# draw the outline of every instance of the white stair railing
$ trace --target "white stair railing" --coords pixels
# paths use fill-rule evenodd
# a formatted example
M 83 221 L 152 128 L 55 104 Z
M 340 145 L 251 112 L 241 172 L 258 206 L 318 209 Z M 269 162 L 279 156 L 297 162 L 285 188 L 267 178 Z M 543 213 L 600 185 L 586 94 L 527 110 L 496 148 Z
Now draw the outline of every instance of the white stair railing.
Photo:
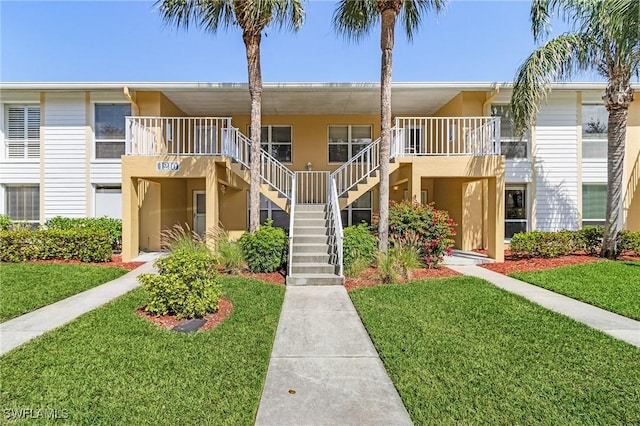
M 297 191 L 292 191 L 290 203 L 290 209 L 289 213 L 290 217 L 289 226 L 289 243 L 288 260 L 287 267 L 288 271 L 287 275 L 291 276 L 292 274 L 293 252 L 294 230 L 295 208 L 297 200 Z M 296 175 L 294 174 L 292 181 L 293 188 L 296 188 L 297 182 Z
M 337 270 L 336 272 L 339 277 L 343 277 L 343 229 L 335 178 L 329 176 L 328 181 L 327 204 L 327 218 L 329 229 L 330 263 L 335 266 Z
M 283 196 L 290 201 L 294 187 L 294 173 L 263 149 L 260 149 L 260 173 L 262 181 L 269 185 Z M 244 135 L 236 128 L 231 128 L 225 136 L 223 144 L 223 155 L 228 155 L 246 168 L 250 170 L 251 140 Z
M 329 171 L 299 171 L 295 172 L 297 183 L 296 185 L 297 199 L 298 204 L 327 204 L 327 202 Z
M 372 175 L 374 171 L 378 169 L 379 163 L 380 137 L 361 150 L 347 162 L 343 164 L 330 175 L 330 180 L 335 182 L 335 187 L 338 197 L 342 196 L 359 183 L 368 177 Z

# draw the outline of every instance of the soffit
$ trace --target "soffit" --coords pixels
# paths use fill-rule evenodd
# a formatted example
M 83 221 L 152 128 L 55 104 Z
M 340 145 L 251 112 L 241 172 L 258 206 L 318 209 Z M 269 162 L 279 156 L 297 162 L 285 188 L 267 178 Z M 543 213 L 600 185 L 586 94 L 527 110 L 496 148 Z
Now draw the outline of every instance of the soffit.
M 310 114 L 380 114 L 380 93 L 378 85 L 364 84 L 359 86 L 355 85 L 330 87 L 264 87 L 262 99 L 262 115 Z M 229 89 L 171 90 L 164 89 L 163 93 L 186 114 L 192 116 L 217 116 L 248 115 L 250 111 L 250 99 L 247 86 Z M 428 115 L 434 113 L 460 92 L 460 88 L 425 88 L 421 89 L 397 87 L 392 89 L 392 109 L 394 115 Z

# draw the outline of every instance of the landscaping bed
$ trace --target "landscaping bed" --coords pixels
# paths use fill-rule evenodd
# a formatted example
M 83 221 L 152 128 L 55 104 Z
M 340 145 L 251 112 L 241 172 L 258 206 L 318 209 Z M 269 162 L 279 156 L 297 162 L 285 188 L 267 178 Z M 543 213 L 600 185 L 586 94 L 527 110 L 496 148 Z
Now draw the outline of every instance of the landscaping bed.
M 470 276 L 432 280 L 424 280 L 397 286 L 382 286 L 353 290 L 350 295 L 385 366 L 415 424 L 640 424 L 640 352 L 634 347 L 500 289 L 482 280 Z
M 345 280 L 345 288 L 349 291 L 359 288 L 368 287 L 372 287 L 384 284 L 379 277 L 379 274 L 376 268 L 372 267 L 364 271 L 357 277 L 347 277 Z M 428 278 L 441 278 L 461 276 L 462 274 L 445 267 L 441 266 L 436 269 L 428 269 L 424 268 L 412 270 L 410 281 L 406 279 L 399 281 L 401 283 Z
M 168 331 L 138 316 L 135 311 L 147 301 L 144 290 L 137 289 L 120 298 L 81 317 L 66 326 L 46 334 L 4 355 L 0 360 L 3 374 L 0 390 L 0 404 L 4 409 L 21 408 L 49 408 L 68 413 L 68 422 L 75 424 L 178 424 L 185 425 L 216 424 L 251 424 L 255 419 L 284 295 L 284 288 L 240 277 L 221 277 L 225 296 L 233 303 L 233 312 L 224 322 L 210 330 L 191 333 L 179 333 Z
M 101 266 L 122 268 L 130 271 L 144 264 L 146 262 L 123 262 L 121 255 L 112 255 L 110 262 L 82 262 L 79 260 L 63 260 L 59 259 L 45 260 L 39 260 L 28 262 L 31 263 L 42 263 L 46 264 L 50 263 L 63 264 L 79 264 Z

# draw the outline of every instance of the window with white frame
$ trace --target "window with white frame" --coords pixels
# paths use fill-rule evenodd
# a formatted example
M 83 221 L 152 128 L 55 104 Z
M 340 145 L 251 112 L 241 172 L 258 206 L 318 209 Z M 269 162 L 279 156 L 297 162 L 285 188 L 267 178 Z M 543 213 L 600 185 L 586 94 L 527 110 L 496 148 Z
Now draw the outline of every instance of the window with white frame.
M 372 126 L 368 125 L 330 125 L 328 128 L 328 155 L 329 163 L 344 163 L 354 156 L 372 142 Z
M 604 105 L 592 104 L 594 105 L 582 105 L 582 159 L 607 159 L 607 145 L 608 123 L 608 113 Z
M 7 159 L 38 159 L 40 155 L 40 105 L 7 105 L 5 111 L 5 155 Z
M 13 220 L 17 221 L 38 222 L 40 214 L 40 196 L 39 185 L 7 185 L 5 188 L 5 204 L 6 214 Z
M 500 117 L 501 119 L 500 131 L 501 149 L 501 154 L 503 155 L 508 159 L 527 159 L 529 155 L 529 138 L 527 133 L 521 136 L 516 133 L 511 111 L 509 105 L 492 105 L 491 110 L 491 115 L 494 117 Z
M 279 161 L 283 163 L 292 163 L 292 126 L 288 125 L 266 125 L 261 127 L 261 147 Z M 248 135 L 251 131 L 250 126 L 248 126 Z
M 604 226 L 606 215 L 607 183 L 601 184 L 582 184 L 582 226 Z
M 131 108 L 130 104 L 113 103 L 111 104 L 95 104 L 95 159 L 118 159 L 125 154 L 126 120 L 125 116 L 131 116 Z
M 510 239 L 514 234 L 528 231 L 528 218 L 527 195 L 526 186 L 507 186 L 505 190 L 505 239 Z
M 264 224 L 268 218 L 269 219 L 273 220 L 273 226 L 288 229 L 290 222 L 289 214 L 267 198 L 261 194 L 260 197 L 260 224 Z M 250 218 L 250 203 L 249 192 L 247 192 L 247 218 Z
M 343 227 L 354 225 L 357 225 L 363 222 L 369 224 L 371 223 L 372 209 L 372 200 L 371 191 L 364 194 L 348 206 L 341 211 L 341 215 Z

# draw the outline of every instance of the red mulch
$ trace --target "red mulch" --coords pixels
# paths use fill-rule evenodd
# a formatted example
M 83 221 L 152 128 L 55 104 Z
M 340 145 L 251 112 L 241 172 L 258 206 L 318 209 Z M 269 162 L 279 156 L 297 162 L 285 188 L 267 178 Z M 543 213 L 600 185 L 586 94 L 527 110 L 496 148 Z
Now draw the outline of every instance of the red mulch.
M 563 256 L 556 258 L 533 258 L 529 259 L 525 258 L 513 258 L 509 251 L 505 251 L 505 263 L 490 263 L 479 265 L 485 268 L 505 275 L 516 272 L 525 272 L 551 269 L 563 266 L 582 264 L 604 260 L 600 257 L 590 256 L 586 254 L 578 254 Z M 620 260 L 632 260 L 639 261 L 640 257 L 630 252 L 626 252 L 617 258 Z
M 366 270 L 356 278 L 346 278 L 344 285 L 347 291 L 350 291 L 357 288 L 378 286 L 382 284 L 380 280 L 377 276 L 377 272 L 376 268 L 372 267 Z M 440 278 L 461 276 L 462 274 L 445 267 L 441 266 L 436 269 L 416 269 L 412 270 L 410 281 L 428 278 Z M 406 280 L 401 280 L 399 283 L 406 282 Z
M 219 302 L 219 308 L 217 312 L 208 315 L 203 318 L 208 321 L 197 331 L 205 331 L 210 329 L 221 323 L 233 313 L 233 305 L 230 300 L 223 298 Z M 145 312 L 143 308 L 140 308 L 135 311 L 140 317 L 144 318 L 157 325 L 168 330 L 170 330 L 186 320 L 184 319 L 178 319 L 173 315 L 165 315 L 157 316 L 151 313 Z
M 260 273 L 242 272 L 241 276 L 249 278 L 253 278 L 259 280 L 265 281 L 274 284 L 281 285 L 285 286 L 286 276 L 282 272 L 264 273 Z
M 99 266 L 113 267 L 117 267 L 129 270 L 132 270 L 144 264 L 146 262 L 123 262 L 120 255 L 113 255 L 110 262 L 82 262 L 79 260 L 65 260 L 61 259 L 41 260 L 37 260 L 29 262 L 31 263 L 48 263 L 71 264 L 85 264 Z

